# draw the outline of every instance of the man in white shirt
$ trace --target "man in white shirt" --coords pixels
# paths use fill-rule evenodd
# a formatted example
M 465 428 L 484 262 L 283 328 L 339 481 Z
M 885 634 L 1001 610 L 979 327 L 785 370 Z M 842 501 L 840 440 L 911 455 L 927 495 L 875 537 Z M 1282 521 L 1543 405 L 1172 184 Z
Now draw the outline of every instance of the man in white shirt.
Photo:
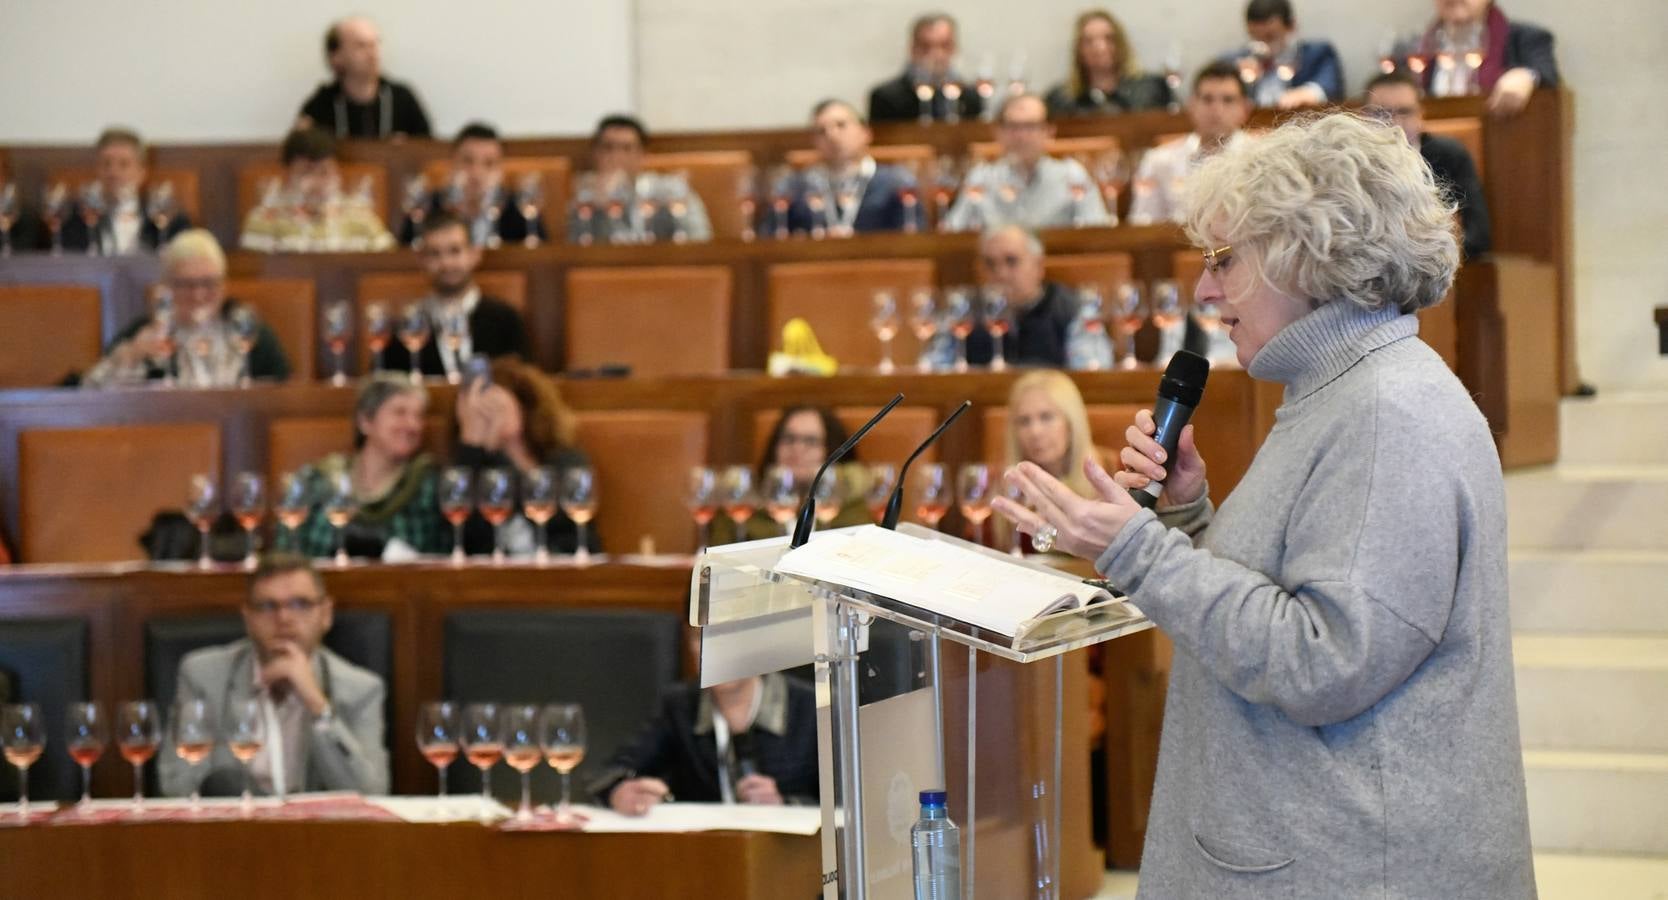
M 1143 157 L 1134 179 L 1129 224 L 1148 225 L 1168 221 L 1178 221 L 1182 210 L 1180 199 L 1186 180 L 1203 161 L 1226 146 L 1245 139 L 1242 129 L 1252 110 L 1238 67 L 1226 62 L 1217 62 L 1205 67 L 1196 75 L 1187 108 L 1195 130 L 1188 137 L 1152 148 Z
M 610 115 L 598 122 L 591 141 L 592 172 L 582 175 L 578 183 L 579 196 L 568 226 L 568 241 L 583 244 L 636 243 L 658 242 L 697 243 L 713 240 L 711 223 L 701 197 L 691 187 L 685 176 L 644 170 L 648 136 L 644 124 L 630 116 Z
M 473 242 L 466 223 L 442 211 L 424 220 L 417 254 L 430 281 L 430 295 L 423 301 L 431 324 L 429 341 L 418 353 L 418 366 L 425 375 L 446 377 L 452 383 L 460 383 L 468 361 L 473 355 L 495 357 L 511 355 L 526 357 L 528 343 L 525 326 L 518 310 L 503 299 L 483 296 L 474 278 L 482 258 L 482 249 Z M 384 368 L 409 372 L 412 365 L 411 354 L 396 340 L 384 349 Z
M 1013 224 L 1033 229 L 1094 226 L 1116 224 L 1106 209 L 1100 193 L 1084 166 L 1074 159 L 1057 159 L 1047 155 L 1047 147 L 1055 132 L 1044 99 L 1031 93 L 1008 98 L 997 114 L 996 137 L 1004 152 L 1001 159 L 976 166 L 967 176 L 956 201 L 945 218 L 946 231 L 985 230 Z
M 333 606 L 321 579 L 306 558 L 292 555 L 267 556 L 251 576 L 249 594 L 242 611 L 247 636 L 230 644 L 196 650 L 184 657 L 177 674 L 175 700 L 201 699 L 224 736 L 246 703 L 258 703 L 265 739 L 250 768 L 255 793 L 275 796 L 306 791 L 343 790 L 385 795 L 389 786 L 388 754 L 384 745 L 385 686 L 376 674 L 356 666 L 320 645 L 333 622 Z M 241 792 L 244 770 L 221 739 L 204 766 L 190 767 L 171 752 L 158 755 L 158 771 L 165 796 L 187 796 L 197 784 L 205 795 L 229 795 Z
M 190 226 L 190 219 L 177 209 L 171 188 L 165 193 L 154 190 L 152 198 L 143 195 L 148 173 L 146 163 L 147 150 L 138 134 L 125 128 L 110 128 L 101 133 L 96 144 L 96 180 L 86 185 L 65 218 L 61 238 L 65 251 L 83 251 L 98 255 L 128 255 L 153 252 Z

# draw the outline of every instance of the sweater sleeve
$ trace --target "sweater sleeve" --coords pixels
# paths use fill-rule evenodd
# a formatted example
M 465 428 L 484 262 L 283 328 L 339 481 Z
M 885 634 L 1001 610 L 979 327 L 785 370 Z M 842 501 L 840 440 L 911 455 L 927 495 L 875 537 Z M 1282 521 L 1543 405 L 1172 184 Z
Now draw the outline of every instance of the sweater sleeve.
M 1149 510 L 1136 515 L 1101 556 L 1096 568 L 1129 593 L 1135 604 L 1221 683 L 1249 702 L 1274 705 L 1301 725 L 1320 726 L 1345 721 L 1372 707 L 1396 688 L 1430 655 L 1445 630 L 1455 595 L 1467 497 L 1457 482 L 1413 462 L 1455 450 L 1403 420 L 1388 428 L 1378 416 L 1366 435 L 1338 440 L 1314 460 L 1285 527 L 1285 549 L 1280 572 L 1271 575 L 1195 547 L 1185 533 L 1164 527 Z

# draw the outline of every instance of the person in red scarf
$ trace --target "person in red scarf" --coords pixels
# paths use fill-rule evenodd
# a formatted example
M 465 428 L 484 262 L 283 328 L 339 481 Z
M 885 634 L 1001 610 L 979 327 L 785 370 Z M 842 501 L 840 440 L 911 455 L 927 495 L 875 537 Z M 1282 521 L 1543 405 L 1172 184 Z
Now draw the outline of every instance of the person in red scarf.
M 1490 112 L 1509 116 L 1521 110 L 1537 87 L 1556 87 L 1559 80 L 1552 32 L 1538 26 L 1509 19 L 1493 0 L 1435 0 L 1437 18 L 1426 33 L 1410 67 L 1422 72 L 1425 88 L 1432 97 L 1486 94 Z

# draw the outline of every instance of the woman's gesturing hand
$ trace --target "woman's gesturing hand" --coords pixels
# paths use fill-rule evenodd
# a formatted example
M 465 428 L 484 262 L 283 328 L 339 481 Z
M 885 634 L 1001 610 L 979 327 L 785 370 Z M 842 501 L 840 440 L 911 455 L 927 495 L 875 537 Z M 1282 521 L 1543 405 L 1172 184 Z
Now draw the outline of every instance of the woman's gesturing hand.
M 1150 410 L 1142 409 L 1137 414 L 1133 424 L 1126 429 L 1127 446 L 1120 451 L 1120 461 L 1124 468 L 1115 475 L 1116 483 L 1130 492 L 1146 487 L 1151 481 L 1164 481 L 1164 505 L 1169 506 L 1185 505 L 1199 499 L 1205 488 L 1205 464 L 1194 443 L 1194 428 L 1190 424 L 1182 430 L 1177 446 L 1175 460 L 1167 476 L 1163 467 L 1166 454 L 1152 435 L 1156 432 L 1156 424 Z
M 1029 506 L 1024 506 L 1007 497 L 998 497 L 993 502 L 994 509 L 1017 525 L 1020 531 L 1034 537 L 1045 524 L 1058 530 L 1052 546 L 1062 552 L 1093 561 L 1112 543 L 1124 526 L 1141 508 L 1092 457 L 1084 462 L 1084 473 L 1099 495 L 1099 500 L 1083 498 L 1035 464 L 1024 462 L 1008 471 L 1006 480 L 1020 491 Z

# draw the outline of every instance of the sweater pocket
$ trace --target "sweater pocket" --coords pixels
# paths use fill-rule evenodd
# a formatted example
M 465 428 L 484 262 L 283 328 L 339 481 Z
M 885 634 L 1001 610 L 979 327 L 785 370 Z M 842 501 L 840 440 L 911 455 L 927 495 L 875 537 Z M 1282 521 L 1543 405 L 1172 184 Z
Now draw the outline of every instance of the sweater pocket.
M 1260 874 L 1278 871 L 1292 864 L 1296 858 L 1285 853 L 1221 839 L 1208 837 L 1195 833 L 1194 838 L 1197 849 L 1211 864 L 1226 871 L 1243 874 Z

